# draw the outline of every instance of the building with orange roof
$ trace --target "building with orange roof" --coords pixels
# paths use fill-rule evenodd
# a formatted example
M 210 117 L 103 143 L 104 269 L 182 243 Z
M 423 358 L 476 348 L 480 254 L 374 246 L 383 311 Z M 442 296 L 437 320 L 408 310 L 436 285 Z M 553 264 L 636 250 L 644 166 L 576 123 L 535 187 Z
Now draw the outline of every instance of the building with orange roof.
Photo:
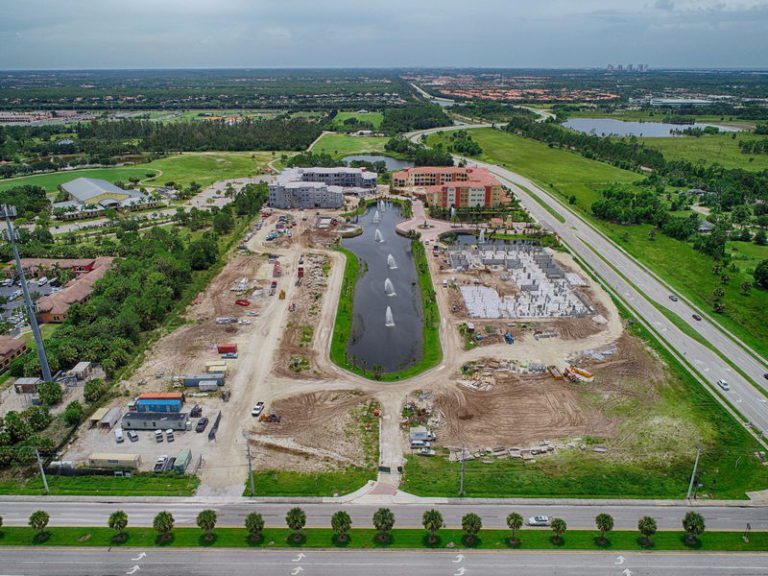
M 501 184 L 487 169 L 462 167 L 414 167 L 395 172 L 392 177 L 392 191 L 411 191 L 414 195 L 422 197 L 428 206 L 438 206 L 444 208 L 457 207 L 497 207 L 502 203 L 503 191 Z
M 72 305 L 84 302 L 90 297 L 98 280 L 102 279 L 111 266 L 114 258 L 108 257 L 100 257 L 95 259 L 91 270 L 70 281 L 60 292 L 52 293 L 37 300 L 36 305 L 37 310 L 36 315 L 39 322 L 58 323 L 64 322 L 68 315 L 68 310 Z

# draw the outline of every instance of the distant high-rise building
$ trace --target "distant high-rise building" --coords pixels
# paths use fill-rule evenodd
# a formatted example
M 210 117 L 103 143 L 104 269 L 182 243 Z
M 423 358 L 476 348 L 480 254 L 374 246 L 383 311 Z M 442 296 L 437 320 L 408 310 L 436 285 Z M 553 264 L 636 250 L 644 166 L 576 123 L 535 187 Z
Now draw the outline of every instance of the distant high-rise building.
M 607 71 L 611 72 L 614 71 L 614 65 L 610 64 L 607 67 Z
M 631 63 L 627 65 L 627 70 L 628 72 L 632 72 L 634 67 L 633 68 L 633 63 L 632 65 Z
M 624 71 L 624 66 L 622 64 L 618 64 L 617 69 L 620 72 Z

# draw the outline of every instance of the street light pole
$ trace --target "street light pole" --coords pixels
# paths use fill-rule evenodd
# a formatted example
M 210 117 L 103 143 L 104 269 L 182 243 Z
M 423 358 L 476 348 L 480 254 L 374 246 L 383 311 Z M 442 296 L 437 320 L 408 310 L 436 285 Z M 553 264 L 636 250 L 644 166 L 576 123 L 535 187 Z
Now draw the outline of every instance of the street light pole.
M 16 216 L 16 208 L 10 205 L 1 205 L 0 210 L 5 218 L 7 226 L 7 232 L 8 240 L 11 244 L 27 310 L 29 322 L 34 336 L 38 356 L 44 382 L 50 382 L 53 380 L 44 347 L 43 342 L 35 312 L 35 307 L 31 299 L 16 242 L 16 235 L 11 222 L 11 216 Z

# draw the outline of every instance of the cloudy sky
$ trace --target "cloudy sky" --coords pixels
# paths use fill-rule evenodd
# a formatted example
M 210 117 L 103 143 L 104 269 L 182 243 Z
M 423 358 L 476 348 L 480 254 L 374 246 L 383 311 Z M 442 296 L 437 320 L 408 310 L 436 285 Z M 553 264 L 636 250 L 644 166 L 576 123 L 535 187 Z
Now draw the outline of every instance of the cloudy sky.
M 768 0 L 445 0 L 0 0 L 0 69 L 51 68 L 240 67 L 482 66 L 487 67 L 569 67 L 602 66 L 612 63 L 646 63 L 656 67 L 768 67 Z

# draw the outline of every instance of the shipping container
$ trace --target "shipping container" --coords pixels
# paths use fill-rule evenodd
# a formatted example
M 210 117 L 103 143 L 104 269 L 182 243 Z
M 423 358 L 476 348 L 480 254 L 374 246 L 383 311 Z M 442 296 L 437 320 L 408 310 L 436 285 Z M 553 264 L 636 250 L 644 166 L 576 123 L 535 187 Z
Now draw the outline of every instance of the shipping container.
M 238 348 L 236 343 L 223 343 L 217 345 L 217 350 L 219 354 L 237 352 Z
M 177 400 L 184 401 L 184 396 L 183 392 L 147 392 L 139 395 L 138 399 L 142 400 L 145 399 L 173 399 Z
M 183 449 L 177 454 L 174 464 L 174 471 L 180 474 L 184 474 L 188 466 L 192 459 L 192 455 L 190 449 Z
M 197 387 L 201 381 L 207 381 L 212 380 L 216 381 L 219 386 L 224 384 L 224 374 L 220 372 L 211 373 L 196 375 L 188 375 L 182 377 L 182 382 L 185 387 Z
M 208 368 L 208 372 L 211 373 L 220 373 L 225 374 L 227 371 L 227 366 L 225 365 L 215 365 L 217 366 L 212 366 Z
M 213 392 L 218 390 L 219 386 L 216 380 L 207 380 L 200 382 L 198 387 L 201 392 Z
M 127 469 L 138 470 L 141 460 L 140 455 L 136 454 L 106 453 L 91 453 L 87 460 L 87 466 L 93 468 Z

